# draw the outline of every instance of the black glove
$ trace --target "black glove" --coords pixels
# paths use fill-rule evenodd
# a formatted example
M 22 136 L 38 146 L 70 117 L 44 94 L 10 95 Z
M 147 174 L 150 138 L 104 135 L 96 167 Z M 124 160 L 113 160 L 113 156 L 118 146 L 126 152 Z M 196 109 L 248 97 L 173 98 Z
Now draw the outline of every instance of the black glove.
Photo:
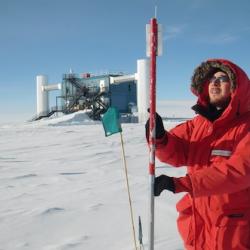
M 157 113 L 156 114 L 156 119 L 155 123 L 157 124 L 155 124 L 156 130 L 156 139 L 161 139 L 165 135 L 165 131 L 163 123 L 161 116 Z M 149 143 L 149 133 L 150 119 L 148 119 L 145 125 L 146 137 L 146 138 Z
M 171 191 L 171 192 L 175 193 L 175 187 L 173 177 L 170 177 L 165 175 L 161 175 L 155 178 L 154 190 L 154 194 L 155 196 L 159 196 L 164 189 Z

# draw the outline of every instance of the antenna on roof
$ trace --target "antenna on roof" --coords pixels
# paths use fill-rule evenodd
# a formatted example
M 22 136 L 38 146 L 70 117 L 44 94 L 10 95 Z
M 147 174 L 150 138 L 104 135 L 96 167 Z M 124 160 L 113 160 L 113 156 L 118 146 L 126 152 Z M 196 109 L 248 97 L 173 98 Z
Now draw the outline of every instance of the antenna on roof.
M 157 5 L 155 5 L 155 18 L 157 18 Z

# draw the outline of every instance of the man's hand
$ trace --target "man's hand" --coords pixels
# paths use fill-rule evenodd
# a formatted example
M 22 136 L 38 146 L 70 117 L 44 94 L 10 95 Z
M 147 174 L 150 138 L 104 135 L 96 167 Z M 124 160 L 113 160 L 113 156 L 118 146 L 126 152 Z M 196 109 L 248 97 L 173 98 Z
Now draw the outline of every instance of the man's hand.
M 156 122 L 155 126 L 156 132 L 156 139 L 160 139 L 164 137 L 165 133 L 165 131 L 163 123 L 161 116 L 156 113 Z M 146 138 L 149 143 L 149 128 L 150 124 L 149 119 L 148 119 L 145 125 Z
M 154 194 L 155 196 L 159 196 L 163 190 L 168 190 L 174 193 L 175 193 L 175 186 L 174 182 L 173 177 L 170 177 L 165 175 L 161 175 L 155 178 L 154 190 Z

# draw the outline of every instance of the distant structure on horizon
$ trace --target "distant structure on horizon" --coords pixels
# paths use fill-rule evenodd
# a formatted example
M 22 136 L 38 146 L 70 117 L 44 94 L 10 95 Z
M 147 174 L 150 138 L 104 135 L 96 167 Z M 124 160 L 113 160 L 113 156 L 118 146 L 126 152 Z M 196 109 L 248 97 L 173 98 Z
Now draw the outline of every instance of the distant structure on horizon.
M 48 84 L 48 77 L 45 75 L 38 75 L 36 79 L 37 83 L 37 115 L 31 120 L 37 120 L 48 117 L 60 112 L 66 114 L 72 113 L 81 110 L 85 110 L 91 119 L 96 120 L 100 120 L 103 113 L 111 106 L 116 107 L 122 115 L 138 117 L 138 122 L 145 122 L 148 116 L 147 110 L 149 106 L 149 59 L 141 59 L 137 61 L 137 73 L 129 75 L 120 74 L 113 74 L 91 75 L 88 73 L 80 74 L 82 75 L 74 74 L 71 69 L 69 74 L 63 74 L 62 82 L 54 84 Z M 50 107 L 49 102 L 49 92 L 54 90 L 59 90 L 60 94 L 56 98 L 56 107 Z

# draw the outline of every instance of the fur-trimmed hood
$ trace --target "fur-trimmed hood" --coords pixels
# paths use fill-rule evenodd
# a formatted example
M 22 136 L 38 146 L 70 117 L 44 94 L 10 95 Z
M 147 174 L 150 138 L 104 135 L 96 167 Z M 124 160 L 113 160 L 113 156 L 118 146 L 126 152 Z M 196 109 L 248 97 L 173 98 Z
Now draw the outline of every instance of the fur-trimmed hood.
M 197 96 L 198 96 L 198 100 L 197 104 L 203 106 L 208 106 L 208 82 L 215 72 L 219 71 L 223 71 L 227 74 L 229 78 L 231 83 L 231 87 L 233 90 L 231 97 L 231 101 L 226 110 L 224 111 L 223 116 L 229 116 L 233 115 L 232 113 L 242 114 L 246 112 L 250 111 L 250 81 L 247 75 L 240 67 L 236 65 L 232 62 L 228 60 L 222 59 L 210 59 L 204 62 L 203 62 L 196 68 L 192 77 L 191 88 L 192 92 Z
M 194 89 L 199 93 L 201 93 L 202 92 L 203 84 L 209 80 L 213 75 L 217 71 L 219 70 L 225 72 L 228 76 L 230 80 L 232 88 L 235 89 L 236 85 L 236 77 L 234 73 L 228 65 L 222 63 L 221 61 L 217 60 L 208 60 L 210 61 L 203 62 L 196 68 L 192 77 L 192 81 L 191 86 Z

